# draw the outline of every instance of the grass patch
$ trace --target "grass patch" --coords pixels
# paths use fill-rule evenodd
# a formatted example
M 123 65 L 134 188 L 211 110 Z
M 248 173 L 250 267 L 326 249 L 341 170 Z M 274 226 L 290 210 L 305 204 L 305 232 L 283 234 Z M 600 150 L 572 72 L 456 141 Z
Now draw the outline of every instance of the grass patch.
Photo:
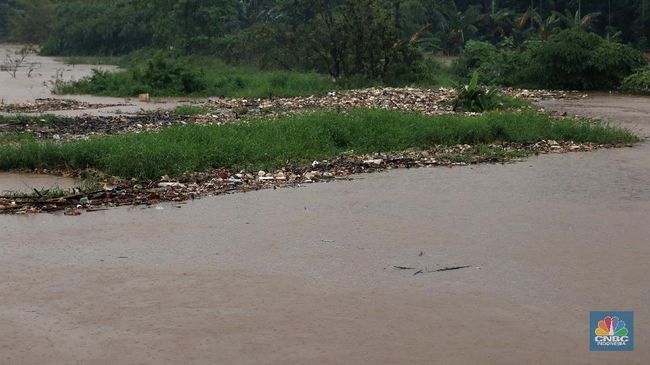
M 348 152 L 361 153 L 398 151 L 414 148 L 420 149 L 435 145 L 473 144 L 482 145 L 503 141 L 525 143 L 533 143 L 543 139 L 608 144 L 636 142 L 638 138 L 626 130 L 592 122 L 569 119 L 555 120 L 546 115 L 533 112 L 495 112 L 469 117 L 456 115 L 424 116 L 418 113 L 402 113 L 393 111 L 360 109 L 346 112 L 322 111 L 283 117 L 272 121 L 257 120 L 246 124 L 202 127 L 192 125 L 170 128 L 159 131 L 99 138 L 65 143 L 35 142 L 0 146 L 0 170 L 23 168 L 76 169 L 93 168 L 109 174 L 126 178 L 134 177 L 156 179 L 163 175 L 177 176 L 189 171 L 200 171 L 213 168 L 269 170 L 289 165 L 299 167 L 307 166 L 311 161 L 331 158 Z
M 435 86 L 453 88 L 457 87 L 461 83 L 461 79 L 449 65 L 442 64 L 436 71 L 436 73 L 434 76 L 435 82 Z M 433 86 L 431 85 L 422 85 L 425 86 Z
M 0 146 L 4 145 L 13 144 L 18 144 L 34 142 L 36 140 L 32 133 L 0 133 Z
M 412 86 L 423 87 L 442 86 L 449 87 L 458 84 L 458 79 L 450 66 L 441 64 L 433 60 L 423 63 L 421 74 L 409 78 L 410 81 L 396 81 L 387 83 L 356 77 L 342 78 L 335 81 L 326 75 L 309 72 L 278 70 L 263 70 L 247 66 L 233 66 L 213 57 L 203 56 L 180 56 L 167 52 L 143 50 L 117 60 L 121 69 L 113 72 L 109 71 L 94 70 L 91 76 L 77 81 L 57 84 L 53 91 L 59 94 L 85 94 L 120 97 L 131 97 L 145 92 L 153 96 L 211 96 L 249 98 L 291 97 L 298 96 L 323 95 L 330 91 L 369 87 L 396 86 Z M 80 62 L 93 60 L 82 57 L 66 60 Z
M 204 115 L 209 113 L 211 111 L 208 108 L 194 105 L 179 105 L 171 112 L 175 115 L 180 116 L 185 116 Z
M 502 108 L 507 109 L 523 109 L 532 107 L 533 105 L 532 101 L 526 99 L 499 94 L 497 96 L 497 102 Z
M 322 95 L 339 87 L 336 83 L 326 76 L 313 73 L 286 71 L 263 71 L 250 67 L 232 66 L 214 58 L 195 56 L 176 58 L 155 55 L 147 58 L 142 56 L 120 62 L 124 70 L 113 72 L 94 70 L 91 76 L 78 81 L 59 85 L 53 92 L 60 94 L 88 94 L 105 96 L 128 97 L 143 93 L 148 93 L 153 96 L 210 96 L 233 97 L 288 97 L 304 95 Z

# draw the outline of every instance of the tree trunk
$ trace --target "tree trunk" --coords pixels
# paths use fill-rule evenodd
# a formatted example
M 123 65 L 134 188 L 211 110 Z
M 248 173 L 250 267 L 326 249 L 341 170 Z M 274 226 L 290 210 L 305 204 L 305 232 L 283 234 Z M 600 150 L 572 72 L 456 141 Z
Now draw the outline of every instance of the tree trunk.
M 393 4 L 394 6 L 394 16 L 395 26 L 401 36 L 401 4 L 402 0 L 395 0 Z

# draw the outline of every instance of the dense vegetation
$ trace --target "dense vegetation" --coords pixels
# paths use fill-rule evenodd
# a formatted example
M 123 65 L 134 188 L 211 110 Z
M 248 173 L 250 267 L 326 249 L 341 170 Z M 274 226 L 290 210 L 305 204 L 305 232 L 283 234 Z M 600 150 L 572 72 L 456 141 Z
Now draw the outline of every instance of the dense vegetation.
M 620 86 L 622 80 L 646 62 L 640 53 L 650 45 L 650 0 L 284 0 L 0 0 L 0 39 L 41 43 L 43 53 L 53 55 L 124 55 L 144 49 L 164 50 L 172 73 L 169 80 L 153 80 L 144 73 L 152 67 L 149 60 L 129 64 L 128 71 L 116 77 L 98 73 L 91 81 L 68 90 L 118 95 L 147 90 L 154 94 L 197 94 L 226 90 L 244 93 L 252 88 L 256 95 L 263 95 L 266 85 L 293 83 L 289 74 L 264 76 L 259 80 L 249 80 L 243 74 L 256 69 L 302 73 L 297 79 L 316 83 L 315 92 L 335 84 L 316 80 L 311 73 L 326 74 L 338 87 L 379 82 L 390 85 L 431 84 L 440 79 L 440 68 L 431 58 L 431 54 L 462 55 L 454 71 L 464 79 L 478 68 L 483 79 L 493 84 L 578 89 L 611 89 Z M 225 72 L 210 72 L 209 68 L 220 67 L 224 63 L 213 63 L 203 67 L 184 59 L 189 55 L 216 58 L 228 64 L 249 67 L 246 71 L 224 78 Z M 277 95 L 288 95 L 294 92 L 282 91 Z M 176 64 L 192 66 L 174 69 Z M 225 84 L 235 83 L 234 89 Z
M 640 94 L 650 95 L 650 67 L 645 67 L 630 75 L 624 79 L 621 87 L 622 91 L 631 93 Z
M 574 90 L 595 89 L 614 89 L 619 87 L 624 78 L 640 67 L 646 64 L 647 60 L 641 52 L 631 47 L 579 29 L 572 28 L 558 31 L 549 36 L 545 41 L 530 40 L 518 47 L 506 46 L 499 48 L 487 42 L 469 41 L 456 64 L 457 72 L 465 75 L 477 69 L 488 83 L 510 86 L 527 86 Z
M 61 143 L 25 141 L 19 144 L 0 145 L 0 170 L 23 168 L 77 169 L 94 168 L 109 174 L 123 177 L 158 178 L 163 175 L 177 176 L 188 171 L 201 171 L 215 167 L 237 170 L 241 169 L 266 170 L 283 167 L 289 164 L 298 167 L 308 166 L 314 159 L 328 159 L 351 151 L 363 153 L 399 151 L 411 148 L 427 148 L 433 145 L 477 144 L 477 153 L 491 154 L 495 158 L 503 158 L 504 151 L 485 148 L 486 144 L 502 141 L 533 143 L 543 139 L 562 141 L 609 143 L 635 142 L 637 138 L 626 130 L 570 119 L 555 120 L 549 116 L 535 113 L 492 112 L 470 117 L 455 115 L 426 117 L 421 114 L 381 110 L 353 110 L 348 112 L 321 111 L 284 117 L 272 122 L 262 120 L 244 124 L 205 127 L 187 126 L 164 129 L 159 131 L 99 138 L 82 141 Z
M 72 83 L 59 83 L 54 91 L 61 94 L 88 94 L 126 97 L 146 93 L 156 96 L 175 96 L 179 95 L 200 96 L 246 97 L 287 97 L 303 95 L 321 95 L 339 87 L 330 78 L 316 73 L 279 70 L 260 71 L 252 67 L 233 67 L 219 60 L 205 56 L 179 56 L 168 52 L 159 51 L 139 53 L 120 63 L 126 70 L 115 72 L 94 70 L 91 77 Z

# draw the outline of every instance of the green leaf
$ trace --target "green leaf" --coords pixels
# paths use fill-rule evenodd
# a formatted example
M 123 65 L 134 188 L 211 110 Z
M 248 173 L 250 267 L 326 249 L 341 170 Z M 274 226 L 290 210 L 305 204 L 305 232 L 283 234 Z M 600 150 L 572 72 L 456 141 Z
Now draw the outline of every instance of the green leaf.
M 476 89 L 478 85 L 478 78 L 479 76 L 478 71 L 474 71 L 472 75 L 472 78 L 469 87 L 470 90 L 476 90 Z

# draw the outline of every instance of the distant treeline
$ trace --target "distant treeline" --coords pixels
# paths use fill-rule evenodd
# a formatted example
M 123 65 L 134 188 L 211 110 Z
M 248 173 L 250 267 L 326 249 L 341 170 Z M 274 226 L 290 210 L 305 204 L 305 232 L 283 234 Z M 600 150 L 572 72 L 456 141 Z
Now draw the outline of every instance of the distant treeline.
M 334 78 L 358 75 L 374 79 L 385 79 L 397 74 L 417 73 L 423 55 L 440 53 L 454 55 L 461 52 L 466 42 L 473 40 L 516 46 L 530 40 L 543 39 L 563 28 L 579 28 L 596 33 L 605 38 L 629 44 L 639 49 L 646 49 L 650 43 L 650 0 L 215 0 L 0 0 L 0 39 L 41 44 L 43 53 L 54 55 L 124 55 L 143 48 L 165 49 L 180 54 L 214 55 L 232 63 L 245 63 L 268 69 L 311 70 L 329 74 Z

